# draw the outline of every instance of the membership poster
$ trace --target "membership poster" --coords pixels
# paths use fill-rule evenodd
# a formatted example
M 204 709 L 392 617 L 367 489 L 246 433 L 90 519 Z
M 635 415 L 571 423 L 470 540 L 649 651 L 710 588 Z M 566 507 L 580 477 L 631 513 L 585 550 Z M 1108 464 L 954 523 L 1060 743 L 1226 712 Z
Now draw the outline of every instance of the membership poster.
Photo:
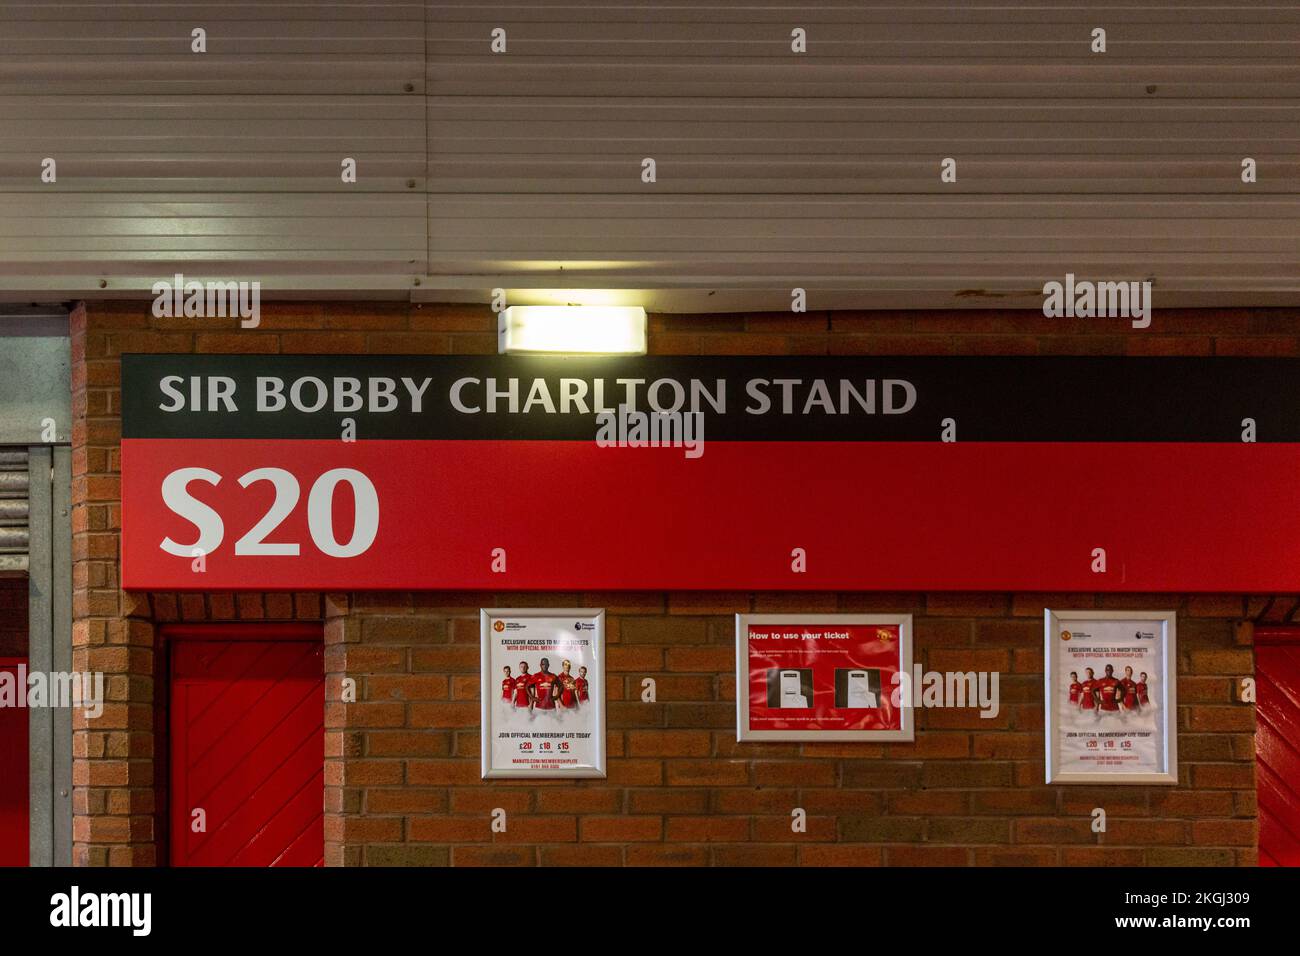
M 902 706 L 901 682 L 911 669 L 910 616 L 805 615 L 801 616 L 737 615 L 738 740 L 911 740 L 913 735 L 909 709 Z
M 1175 727 L 1172 706 L 1172 616 L 1138 616 L 1112 619 L 1073 617 L 1062 612 L 1053 616 L 1049 611 L 1048 636 L 1049 782 L 1099 782 L 1161 782 L 1171 775 L 1171 730 Z
M 486 609 L 481 612 L 482 650 L 482 775 L 485 779 L 504 777 L 604 777 L 606 772 L 604 658 L 604 612 L 587 609 Z

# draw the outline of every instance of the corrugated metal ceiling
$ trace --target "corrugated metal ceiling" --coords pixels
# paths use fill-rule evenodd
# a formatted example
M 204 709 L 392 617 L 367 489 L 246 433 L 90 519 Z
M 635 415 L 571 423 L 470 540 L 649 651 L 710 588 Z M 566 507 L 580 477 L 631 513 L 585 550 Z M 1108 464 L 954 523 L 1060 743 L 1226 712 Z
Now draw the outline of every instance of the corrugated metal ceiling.
M 1269 304 L 1300 300 L 1300 5 L 1260 3 L 830 2 L 558 2 L 0 3 L 0 295 L 10 298 L 141 293 L 160 277 L 260 279 L 265 293 L 387 295 L 432 299 L 486 298 L 489 289 L 646 289 L 641 298 L 659 309 L 786 307 L 796 285 L 819 307 L 1039 304 L 1042 282 L 1066 274 L 1111 279 L 1155 278 L 1158 304 Z M 357 159 L 358 182 L 340 182 L 341 158 Z M 1241 159 L 1259 162 L 1258 183 L 1241 183 Z M 957 182 L 940 182 L 942 158 L 957 160 Z M 40 181 L 43 158 L 57 160 L 57 183 Z M 206 30 L 207 53 L 190 52 L 193 28 Z M 1095 27 L 1107 30 L 1105 54 L 1089 51 Z M 807 53 L 791 52 L 794 28 L 807 31 Z M 644 158 L 656 160 L 656 182 L 642 181 Z M 505 30 L 505 53 L 491 51 L 493 30 Z

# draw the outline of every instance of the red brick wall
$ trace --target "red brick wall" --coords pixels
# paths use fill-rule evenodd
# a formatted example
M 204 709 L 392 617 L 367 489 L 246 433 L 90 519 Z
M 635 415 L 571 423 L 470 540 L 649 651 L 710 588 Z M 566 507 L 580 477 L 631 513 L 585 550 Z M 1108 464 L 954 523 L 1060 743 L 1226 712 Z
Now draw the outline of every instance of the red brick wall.
M 1276 619 L 1295 601 L 1213 596 L 754 594 L 128 594 L 118 589 L 120 353 L 125 352 L 491 353 L 496 348 L 493 316 L 483 307 L 337 303 L 268 304 L 259 330 L 238 330 L 236 320 L 155 320 L 144 303 L 91 303 L 73 313 L 74 461 L 74 657 L 77 667 L 106 671 L 109 704 L 92 726 L 78 715 L 74 749 L 74 859 L 80 864 L 155 864 L 166 792 L 157 784 L 158 702 L 166 689 L 155 673 L 156 622 L 325 618 L 330 699 L 344 675 L 357 679 L 362 699 L 355 705 L 327 704 L 327 862 L 334 864 L 606 863 L 611 864 L 1055 863 L 1250 864 L 1255 860 L 1253 708 L 1232 702 L 1234 678 L 1253 672 L 1250 629 L 1235 626 L 1267 608 Z M 918 660 L 932 669 L 1001 669 L 1002 714 L 986 721 L 972 711 L 921 711 L 915 743 L 902 745 L 735 744 L 733 612 L 782 610 L 912 612 Z M 1160 312 L 1145 333 L 1100 320 L 1047 320 L 1034 313 L 986 312 L 653 317 L 649 344 L 652 353 L 779 354 L 1295 354 L 1300 340 L 1299 310 Z M 1179 613 L 1180 785 L 1174 788 L 1043 786 L 1041 615 L 1044 603 L 1059 607 L 1174 607 Z M 478 774 L 478 607 L 534 604 L 599 606 L 609 609 L 609 779 L 602 781 L 481 783 Z M 1090 810 L 1099 805 L 1109 813 L 1108 833 L 1090 833 Z M 498 806 L 508 811 L 508 832 L 491 834 L 488 814 Z M 658 680 L 658 702 L 639 702 L 640 679 Z M 807 833 L 790 832 L 790 810 L 807 810 Z
M 341 676 L 358 679 L 359 703 L 328 707 L 327 850 L 331 862 L 357 864 L 779 864 L 1231 865 L 1255 863 L 1254 709 L 1232 702 L 1234 677 L 1254 671 L 1249 630 L 1233 626 L 1246 612 L 1243 598 L 1072 595 L 593 593 L 585 594 L 360 595 L 330 598 L 326 664 L 334 699 Z M 794 610 L 913 613 L 916 659 L 929 670 L 999 670 L 1002 711 L 992 720 L 973 710 L 921 710 L 914 744 L 739 744 L 735 742 L 734 612 Z M 1179 615 L 1180 784 L 1177 788 L 1046 786 L 1043 782 L 1043 604 L 1061 607 L 1175 607 Z M 479 778 L 479 606 L 592 606 L 608 608 L 608 780 L 580 782 L 482 782 Z M 508 832 L 492 835 L 488 815 L 497 806 L 507 811 Z M 1090 812 L 1099 805 L 1108 812 L 1108 833 L 1092 834 Z M 807 833 L 791 833 L 791 810 L 807 811 Z M 639 699 L 644 676 L 657 681 L 656 703 Z

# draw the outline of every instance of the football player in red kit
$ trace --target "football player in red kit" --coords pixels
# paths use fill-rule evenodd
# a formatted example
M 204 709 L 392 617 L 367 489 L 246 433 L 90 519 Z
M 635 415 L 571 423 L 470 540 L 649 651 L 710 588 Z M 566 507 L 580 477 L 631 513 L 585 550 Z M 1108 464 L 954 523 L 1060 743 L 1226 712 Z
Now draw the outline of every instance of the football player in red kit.
M 1122 694 L 1122 706 L 1125 711 L 1131 711 L 1136 710 L 1138 706 L 1137 685 L 1132 678 L 1132 666 L 1126 666 L 1124 670 L 1124 677 L 1119 681 Z
M 1138 680 L 1135 686 L 1140 707 L 1144 708 L 1149 706 L 1148 687 L 1147 683 L 1148 677 L 1147 672 L 1141 672 Z
M 575 681 L 577 692 L 579 702 L 586 702 L 589 700 L 588 691 L 588 681 L 586 677 L 587 667 L 580 667 L 578 676 Z
M 1096 682 L 1094 678 L 1093 668 L 1085 668 L 1085 679 L 1081 685 L 1079 697 L 1079 709 L 1093 712 L 1096 705 Z
M 1113 665 L 1107 664 L 1105 668 L 1105 676 L 1097 682 L 1097 688 L 1099 700 L 1099 705 L 1101 712 L 1106 713 L 1118 711 L 1121 687 L 1120 681 L 1113 676 Z
M 559 706 L 566 709 L 571 709 L 577 705 L 576 680 L 571 673 L 571 660 L 562 660 L 562 673 L 557 676 L 557 683 L 560 689 L 558 700 Z
M 520 675 L 514 679 L 514 707 L 519 708 L 531 708 L 531 703 L 530 689 L 534 678 L 529 673 L 529 665 L 524 661 L 520 661 Z
M 556 676 L 549 671 L 549 661 L 546 657 L 540 660 L 540 670 L 538 674 L 534 675 L 533 682 L 530 687 L 530 694 L 536 709 L 552 711 L 555 707 L 555 697 L 558 692 L 558 686 L 556 682 Z
M 501 696 L 504 701 L 509 701 L 513 698 L 515 681 L 511 674 L 511 669 L 508 665 L 503 668 L 504 677 L 501 686 Z
M 1077 705 L 1079 702 L 1079 696 L 1082 690 L 1082 686 L 1079 682 L 1077 672 L 1070 672 L 1069 699 L 1069 703 Z

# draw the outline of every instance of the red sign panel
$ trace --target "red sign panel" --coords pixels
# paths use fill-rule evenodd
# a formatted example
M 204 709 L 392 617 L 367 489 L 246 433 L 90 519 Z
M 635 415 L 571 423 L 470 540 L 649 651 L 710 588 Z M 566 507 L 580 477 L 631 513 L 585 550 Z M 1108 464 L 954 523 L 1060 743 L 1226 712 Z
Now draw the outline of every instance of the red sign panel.
M 667 449 L 608 449 L 577 442 L 370 442 L 128 439 L 123 442 L 124 587 L 147 589 L 682 589 L 1284 591 L 1300 585 L 1300 554 L 1286 544 L 1300 538 L 1300 446 L 1168 445 L 1154 450 L 1139 445 L 987 445 L 719 443 L 693 462 Z M 190 553 L 201 537 L 191 520 L 167 505 L 162 491 L 170 476 L 198 467 L 220 479 L 189 481 L 188 494 L 220 518 L 223 535 L 198 559 Z M 328 519 L 308 520 L 324 475 L 330 487 Z M 270 467 L 284 473 L 276 479 L 240 480 Z M 358 531 L 358 495 L 372 511 Z M 1096 548 L 1106 549 L 1105 572 L 1094 571 Z M 357 476 L 335 481 L 340 468 Z
M 290 356 L 126 356 L 123 361 L 123 585 L 135 589 L 557 589 L 1283 591 L 1299 588 L 1300 464 L 1300 363 L 1165 360 L 677 359 L 541 364 L 489 358 Z M 602 442 L 597 431 L 616 394 L 621 415 L 628 400 L 700 416 L 702 443 L 693 455 L 680 444 L 645 448 L 613 428 Z

